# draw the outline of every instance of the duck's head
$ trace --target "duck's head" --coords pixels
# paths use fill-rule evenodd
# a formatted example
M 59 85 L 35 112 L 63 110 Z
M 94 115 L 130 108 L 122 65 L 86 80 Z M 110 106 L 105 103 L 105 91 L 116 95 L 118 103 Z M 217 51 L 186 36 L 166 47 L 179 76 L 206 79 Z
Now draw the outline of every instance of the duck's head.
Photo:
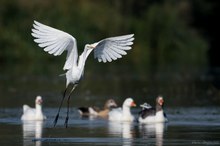
M 132 98 L 128 98 L 124 101 L 123 106 L 131 107 L 135 107 L 136 105 Z
M 162 106 L 164 105 L 164 100 L 162 96 L 158 96 L 156 99 L 156 104 Z
M 105 105 L 105 108 L 113 108 L 117 107 L 117 106 L 116 102 L 112 99 L 111 99 L 107 100 L 107 101 Z
M 44 102 L 43 101 L 41 96 L 37 96 L 35 102 L 36 104 L 40 105 Z

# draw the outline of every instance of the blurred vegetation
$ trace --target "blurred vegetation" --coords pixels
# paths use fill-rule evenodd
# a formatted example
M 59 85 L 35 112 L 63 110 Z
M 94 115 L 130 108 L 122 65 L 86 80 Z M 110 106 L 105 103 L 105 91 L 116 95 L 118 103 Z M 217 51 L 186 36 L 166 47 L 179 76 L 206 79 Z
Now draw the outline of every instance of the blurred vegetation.
M 80 53 L 86 43 L 92 43 L 107 37 L 131 33 L 135 33 L 135 39 L 133 49 L 129 51 L 127 56 L 115 62 L 104 65 L 100 64 L 89 58 L 87 68 L 89 68 L 86 75 L 91 77 L 96 78 L 94 74 L 98 68 L 103 68 L 99 70 L 100 74 L 104 74 L 108 73 L 123 79 L 127 76 L 147 80 L 139 93 L 148 94 L 152 82 L 155 81 L 153 87 L 159 89 L 150 95 L 160 92 L 170 96 L 175 92 L 180 95 L 179 89 L 185 91 L 185 87 L 190 84 L 189 90 L 195 90 L 198 79 L 205 74 L 207 66 L 209 65 L 208 54 L 210 43 L 210 37 L 204 31 L 204 27 L 195 22 L 197 22 L 199 14 L 205 14 L 211 11 L 214 3 L 213 1 L 199 0 L 104 0 L 14 0 L 0 0 L 0 57 L 1 71 L 7 73 L 14 74 L 16 69 L 3 69 L 3 66 L 12 67 L 9 65 L 23 64 L 26 69 L 20 72 L 16 71 L 16 75 L 25 73 L 30 75 L 38 73 L 47 74 L 54 72 L 54 68 L 50 70 L 49 63 L 58 70 L 56 73 L 61 71 L 66 56 L 54 57 L 44 52 L 34 43 L 31 34 L 31 30 L 34 19 L 45 24 L 65 31 L 74 36 L 77 40 L 79 51 Z M 174 87 L 180 84 L 184 88 L 172 89 L 169 91 L 165 88 L 168 84 Z M 120 84 L 116 81 L 113 87 L 121 86 L 125 87 L 129 84 L 123 83 Z M 182 96 L 196 96 L 195 92 Z M 115 64 L 120 67 L 121 71 L 116 70 Z M 158 86 L 158 82 L 163 82 Z M 132 87 L 127 87 L 128 91 Z M 109 89 L 103 89 L 104 91 Z
M 207 41 L 200 35 L 196 29 L 190 26 L 191 17 L 191 2 L 187 0 L 175 1 L 171 0 L 159 1 L 153 1 L 149 0 L 145 1 L 137 1 L 133 0 L 123 1 L 112 0 L 106 1 L 97 0 L 93 1 L 89 0 L 78 0 L 74 1 L 70 0 L 58 1 L 60 0 L 44 1 L 34 0 L 30 1 L 26 0 L 2 0 L 0 3 L 1 7 L 0 24 L 0 46 L 1 50 L 0 59 L 1 62 L 27 62 L 52 59 L 49 55 L 42 55 L 43 53 L 38 51 L 36 48 L 40 49 L 34 44 L 32 36 L 30 34 L 33 21 L 34 19 L 51 26 L 65 31 L 71 34 L 77 38 L 79 48 L 82 49 L 85 43 L 91 43 L 106 37 L 130 33 L 134 33 L 136 38 L 134 48 L 129 54 L 126 60 L 134 66 L 138 66 L 141 71 L 143 66 L 154 65 L 163 66 L 169 64 L 177 64 L 189 66 L 198 65 L 204 65 L 207 61 L 206 57 L 207 47 Z

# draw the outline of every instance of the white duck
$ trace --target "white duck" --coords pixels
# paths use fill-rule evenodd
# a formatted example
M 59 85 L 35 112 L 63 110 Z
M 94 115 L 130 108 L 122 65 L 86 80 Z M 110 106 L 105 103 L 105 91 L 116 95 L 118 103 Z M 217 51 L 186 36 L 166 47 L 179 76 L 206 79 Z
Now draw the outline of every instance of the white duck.
M 153 108 L 149 106 L 145 107 L 142 104 L 141 107 L 143 108 L 139 113 L 139 115 L 138 122 L 143 123 L 153 123 L 164 122 L 168 121 L 166 117 L 166 115 L 163 110 L 164 101 L 162 96 L 158 96 L 156 99 L 156 108 Z
M 80 115 L 85 116 L 97 116 L 105 118 L 108 117 L 108 114 L 112 107 L 113 108 L 117 107 L 117 106 L 116 102 L 112 99 L 108 99 L 110 100 L 107 100 L 105 104 L 103 109 L 99 109 L 98 107 L 79 107 L 78 110 L 80 114 Z
M 27 105 L 23 105 L 23 115 L 21 116 L 21 120 L 45 120 L 46 118 L 47 117 L 43 114 L 42 109 L 42 103 L 43 101 L 41 96 L 37 96 L 35 102 L 35 108 L 32 108 Z
M 130 107 L 135 107 L 136 105 L 132 98 L 127 98 L 124 102 L 122 108 L 120 108 L 112 109 L 109 113 L 109 120 L 112 121 L 126 121 L 130 122 L 134 120 L 134 116 L 132 115 L 130 111 Z

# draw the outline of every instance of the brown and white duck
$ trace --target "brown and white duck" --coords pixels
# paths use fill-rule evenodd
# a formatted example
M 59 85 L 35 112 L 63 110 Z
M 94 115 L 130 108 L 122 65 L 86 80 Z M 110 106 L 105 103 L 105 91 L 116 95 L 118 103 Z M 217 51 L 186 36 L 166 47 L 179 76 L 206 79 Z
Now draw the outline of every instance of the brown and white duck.
M 151 123 L 166 122 L 168 121 L 165 113 L 163 109 L 164 104 L 164 100 L 162 96 L 158 96 L 156 99 L 156 104 L 155 108 L 152 108 L 148 103 L 148 106 L 143 106 L 146 105 L 146 104 L 141 105 L 142 109 L 139 113 L 138 122 L 141 123 Z
M 107 100 L 105 104 L 103 109 L 101 110 L 100 108 L 94 107 L 79 107 L 78 110 L 80 114 L 80 115 L 85 116 L 97 116 L 104 117 L 108 117 L 108 114 L 111 108 L 113 108 L 117 107 L 117 106 L 116 102 L 112 99 L 108 99 L 110 100 Z

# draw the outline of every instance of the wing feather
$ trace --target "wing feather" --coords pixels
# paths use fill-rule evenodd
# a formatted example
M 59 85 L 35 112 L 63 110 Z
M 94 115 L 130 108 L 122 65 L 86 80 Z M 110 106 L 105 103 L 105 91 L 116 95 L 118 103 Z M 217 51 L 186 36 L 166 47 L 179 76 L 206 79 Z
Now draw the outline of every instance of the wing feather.
M 67 33 L 62 31 L 43 24 L 36 21 L 34 21 L 33 27 L 31 35 L 35 38 L 34 40 L 38 45 L 39 47 L 44 48 L 44 51 L 49 52 L 47 53 L 52 54 L 55 56 L 61 55 L 64 51 L 67 51 L 67 56 L 65 64 L 63 68 L 64 70 L 69 69 L 75 64 L 77 63 L 78 51 L 77 53 L 76 41 L 74 37 Z
M 117 60 L 117 58 L 122 58 L 122 56 L 118 53 L 117 52 L 114 48 L 108 48 L 111 49 L 112 53 L 116 58 L 115 60 Z
M 126 51 L 125 51 L 119 47 L 115 46 L 117 47 L 112 46 L 111 49 L 118 53 L 118 54 L 125 55 L 127 54 Z
M 108 49 L 105 49 L 104 51 L 106 55 L 107 56 L 105 56 L 108 62 L 111 62 L 112 60 L 110 56 L 109 57 L 109 53 Z
M 134 34 L 128 34 L 130 35 L 126 35 L 120 36 L 107 38 L 100 41 L 97 43 L 93 43 L 97 45 L 95 45 L 94 53 L 94 57 L 98 59 L 99 62 L 111 62 L 113 60 L 117 60 L 118 58 L 122 58 L 122 56 L 127 54 L 127 52 L 126 51 L 131 49 L 131 45 L 133 45 L 134 38 Z
M 109 48 L 107 50 L 109 51 L 107 52 L 111 59 L 116 60 L 117 60 L 117 55 L 115 55 L 115 52 Z
M 62 50 L 60 49 L 58 49 L 56 53 L 55 52 L 54 56 L 58 56 L 62 54 Z M 68 44 L 68 42 L 63 43 L 60 47 L 61 48 L 66 48 Z
M 46 51 L 50 54 L 54 54 L 55 50 L 56 52 L 58 48 L 59 50 L 59 43 L 55 43 L 51 45 L 46 47 L 45 50 L 48 50 Z M 58 47 L 57 48 L 57 46 L 58 46 Z
M 103 54 L 101 56 L 102 61 L 105 63 L 107 62 L 106 56 Z

